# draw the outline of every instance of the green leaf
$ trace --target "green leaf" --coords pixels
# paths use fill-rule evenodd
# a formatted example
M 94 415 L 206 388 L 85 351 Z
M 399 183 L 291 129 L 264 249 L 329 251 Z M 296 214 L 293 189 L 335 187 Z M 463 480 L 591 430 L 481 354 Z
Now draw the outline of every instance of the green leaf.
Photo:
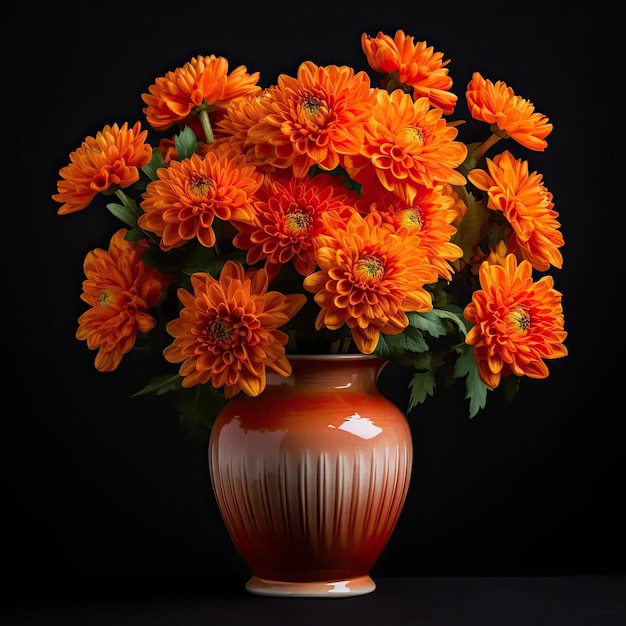
M 142 254 L 142 261 L 165 274 L 175 274 L 179 268 L 176 257 L 170 255 L 162 250 L 156 245 L 150 245 Z
M 222 389 L 216 389 L 209 383 L 188 388 L 181 387 L 182 377 L 177 373 L 161 375 L 153 377 L 149 384 L 141 390 L 135 393 L 132 397 L 153 394 L 160 396 L 170 392 L 176 393 L 175 409 L 179 412 L 180 426 L 190 434 L 208 434 L 215 419 L 227 403 Z
M 174 138 L 177 153 L 179 162 L 180 161 L 186 158 L 190 158 L 196 151 L 199 145 L 197 138 L 193 130 L 188 126 L 187 126 Z
M 484 408 L 486 405 L 487 392 L 492 390 L 480 379 L 475 361 L 472 346 L 465 346 L 465 349 L 459 349 L 460 355 L 455 364 L 454 371 L 454 378 L 461 378 L 467 375 L 466 386 L 466 393 L 465 398 L 470 400 L 470 418 L 474 417 L 478 414 L 479 410 Z
M 153 149 L 152 156 L 150 162 L 146 165 L 141 168 L 143 173 L 152 181 L 158 178 L 157 174 L 157 170 L 164 167 L 168 167 L 159 149 Z
M 426 372 L 418 372 L 414 374 L 409 384 L 410 395 L 409 400 L 409 404 L 407 409 L 407 413 L 411 411 L 415 406 L 424 402 L 428 396 L 434 396 L 436 385 L 434 371 L 431 370 Z
M 132 395 L 131 397 L 136 397 L 148 394 L 153 393 L 159 396 L 172 391 L 178 391 L 181 389 L 180 384 L 182 377 L 177 373 L 173 375 L 169 374 L 161 375 L 154 377 L 146 387 Z
M 424 353 L 428 351 L 429 347 L 425 340 L 421 331 L 409 325 L 403 332 L 395 335 L 388 335 L 381 333 L 378 343 L 374 351 L 375 355 L 382 359 L 387 360 L 399 361 L 405 363 L 411 362 L 412 353 Z
M 180 425 L 191 434 L 208 433 L 216 418 L 227 402 L 221 389 L 215 388 L 209 383 L 186 389 L 181 388 L 175 408 L 180 412 Z
M 197 242 L 188 244 L 186 248 L 186 257 L 180 268 L 186 274 L 191 275 L 196 272 L 206 272 L 217 278 L 226 259 L 215 256 L 216 252 L 214 248 L 208 248 Z
M 106 207 L 113 215 L 131 227 L 136 227 L 136 213 L 130 208 L 124 205 L 117 203 L 108 203 Z
M 457 231 L 454 235 L 451 240 L 463 250 L 463 254 L 462 259 L 468 264 L 475 252 L 475 248 L 481 240 L 484 232 L 488 230 L 486 226 L 488 222 L 494 220 L 494 212 L 487 208 L 482 201 L 476 199 L 473 194 L 465 190 L 463 199 L 467 207 L 467 210 L 462 221 L 457 227 Z
M 137 227 L 132 227 L 127 233 L 124 238 L 124 239 L 128 241 L 132 241 L 136 242 L 144 240 L 147 237 L 144 231 Z
M 483 144 L 480 142 L 476 142 L 467 144 L 468 151 L 464 162 L 457 169 L 465 176 L 467 176 L 468 172 L 476 168 L 477 164 L 475 156 L 475 152 L 478 147 Z M 456 186 L 455 189 L 458 193 L 458 189 Z M 465 186 L 461 188 L 465 191 Z
M 466 322 L 462 316 L 455 312 L 455 310 L 461 311 L 460 308 L 451 306 L 446 308 L 434 308 L 430 312 L 422 313 L 411 312 L 407 314 L 411 326 L 428 332 L 431 336 L 436 338 L 448 334 L 449 328 L 446 322 L 453 322 L 464 337 L 467 332 Z

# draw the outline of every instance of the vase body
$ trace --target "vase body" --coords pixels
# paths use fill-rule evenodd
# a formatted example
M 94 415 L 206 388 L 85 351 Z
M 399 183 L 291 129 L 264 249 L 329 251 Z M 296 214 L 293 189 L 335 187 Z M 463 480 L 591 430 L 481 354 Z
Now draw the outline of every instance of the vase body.
M 377 389 L 377 379 L 384 362 L 375 357 L 363 355 L 289 356 L 293 371 L 289 379 L 268 374 L 267 387 L 261 395 L 252 398 L 240 393 L 232 399 L 214 422 L 209 441 L 209 467 L 216 500 L 229 534 L 253 574 L 245 588 L 257 595 L 315 597 L 347 597 L 372 592 L 376 587 L 369 573 L 393 532 L 406 499 L 411 474 L 413 446 L 406 416 Z

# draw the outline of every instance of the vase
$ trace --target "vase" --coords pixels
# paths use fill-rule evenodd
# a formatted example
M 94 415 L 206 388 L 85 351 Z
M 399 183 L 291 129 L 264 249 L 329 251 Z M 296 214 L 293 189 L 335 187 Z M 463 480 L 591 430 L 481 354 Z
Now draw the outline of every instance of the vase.
M 240 394 L 232 398 L 216 419 L 209 438 L 209 468 L 216 501 L 233 544 L 252 572 L 245 588 L 252 594 L 270 596 L 317 597 L 348 597 L 371 593 L 376 586 L 369 572 L 391 537 L 404 505 L 410 480 L 413 450 L 407 417 L 377 387 L 377 379 L 386 362 L 367 354 L 289 355 L 293 373 L 287 379 L 268 373 L 266 390 L 256 398 Z

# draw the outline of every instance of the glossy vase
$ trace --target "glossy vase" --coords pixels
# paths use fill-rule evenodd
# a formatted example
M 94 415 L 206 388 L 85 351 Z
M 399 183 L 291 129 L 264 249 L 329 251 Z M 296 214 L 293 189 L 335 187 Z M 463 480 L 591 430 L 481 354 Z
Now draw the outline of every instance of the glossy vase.
M 231 539 L 253 574 L 245 586 L 250 593 L 269 596 L 344 597 L 366 594 L 376 589 L 369 572 L 387 544 L 402 511 L 410 480 L 413 447 L 409 425 L 403 413 L 378 391 L 377 378 L 385 362 L 373 356 L 357 355 L 289 356 L 293 371 L 288 379 L 269 374 L 266 389 L 259 397 L 235 396 L 217 418 L 209 439 L 209 467 L 216 500 Z

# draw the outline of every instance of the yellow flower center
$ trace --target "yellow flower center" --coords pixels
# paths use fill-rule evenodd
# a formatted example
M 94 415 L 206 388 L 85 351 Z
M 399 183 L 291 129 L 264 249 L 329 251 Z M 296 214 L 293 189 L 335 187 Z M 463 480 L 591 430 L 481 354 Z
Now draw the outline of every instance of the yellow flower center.
M 528 330 L 531 325 L 531 320 L 529 312 L 527 308 L 520 305 L 510 312 L 508 317 L 509 321 L 517 330 L 522 332 Z
M 423 225 L 423 215 L 420 207 L 410 207 L 399 210 L 396 214 L 396 219 L 399 226 L 403 226 L 410 230 L 421 230 Z
M 218 317 L 207 327 L 207 336 L 209 340 L 215 343 L 223 345 L 230 345 L 233 332 L 233 328 L 232 324 Z
M 355 275 L 358 280 L 362 282 L 369 283 L 381 279 L 384 275 L 384 264 L 378 257 L 372 256 L 367 256 L 359 259 L 356 264 L 355 271 Z
M 309 214 L 298 207 L 295 211 L 287 213 L 285 216 L 285 229 L 288 235 L 301 235 L 303 231 L 308 231 L 311 225 L 311 218 Z
M 405 130 L 405 137 L 408 143 L 416 143 L 421 146 L 424 142 L 424 135 L 421 129 L 416 127 L 411 126 L 407 126 Z
M 214 184 L 212 180 L 203 176 L 199 175 L 195 175 L 191 181 L 191 192 L 198 196 L 206 197 Z
M 324 109 L 321 102 L 317 98 L 310 96 L 301 101 L 300 106 L 301 106 L 302 114 L 305 120 L 314 124 L 318 124 L 324 113 Z

